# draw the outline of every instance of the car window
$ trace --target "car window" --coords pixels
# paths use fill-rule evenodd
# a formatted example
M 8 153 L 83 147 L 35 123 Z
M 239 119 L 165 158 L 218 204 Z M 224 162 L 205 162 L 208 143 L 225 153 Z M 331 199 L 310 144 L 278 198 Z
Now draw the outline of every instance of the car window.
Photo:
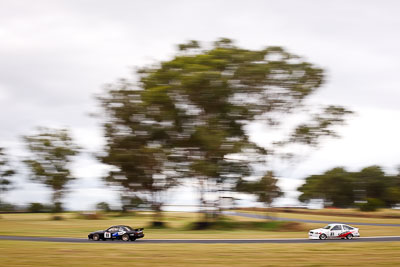
M 345 225 L 342 227 L 346 230 L 352 230 L 355 229 L 347 225 Z
M 111 227 L 106 231 L 113 232 L 117 232 L 118 230 L 118 228 L 116 227 Z
M 330 230 L 342 230 L 341 225 L 336 225 Z

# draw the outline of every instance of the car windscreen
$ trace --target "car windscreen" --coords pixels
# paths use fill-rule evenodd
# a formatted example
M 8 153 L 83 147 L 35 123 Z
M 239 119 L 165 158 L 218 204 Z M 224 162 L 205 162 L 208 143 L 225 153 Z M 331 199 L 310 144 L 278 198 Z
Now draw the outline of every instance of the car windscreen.
M 131 227 L 127 226 L 125 226 L 126 231 L 133 231 L 133 229 Z
M 331 227 L 331 225 L 328 225 L 323 228 L 324 229 L 330 229 Z

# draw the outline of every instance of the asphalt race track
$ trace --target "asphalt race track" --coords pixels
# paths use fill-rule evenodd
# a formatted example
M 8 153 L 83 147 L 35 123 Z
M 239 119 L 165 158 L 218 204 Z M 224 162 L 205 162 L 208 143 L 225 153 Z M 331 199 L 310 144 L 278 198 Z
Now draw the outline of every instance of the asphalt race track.
M 267 216 L 256 214 L 244 213 L 225 211 L 222 213 L 227 215 L 234 216 L 238 216 L 251 218 L 264 219 L 276 220 L 285 221 L 291 221 L 309 223 L 323 223 L 321 224 L 339 223 L 348 224 L 354 226 L 362 225 L 375 226 L 397 227 L 400 227 L 400 224 L 393 224 L 371 223 L 350 222 L 342 221 L 331 221 L 315 220 L 301 219 L 287 218 L 281 217 Z
M 45 237 L 12 236 L 0 236 L 0 240 L 27 241 L 57 242 L 72 243 L 82 243 L 105 244 L 118 244 L 122 243 L 131 244 L 174 244 L 185 243 L 208 244 L 219 244 L 223 243 L 236 244 L 261 243 L 311 243 L 342 242 L 379 242 L 400 241 L 400 236 L 374 237 L 362 237 L 349 240 L 335 239 L 329 240 L 311 240 L 304 238 L 296 238 L 274 239 L 141 239 L 134 242 L 114 241 L 96 241 L 80 238 L 67 238 Z

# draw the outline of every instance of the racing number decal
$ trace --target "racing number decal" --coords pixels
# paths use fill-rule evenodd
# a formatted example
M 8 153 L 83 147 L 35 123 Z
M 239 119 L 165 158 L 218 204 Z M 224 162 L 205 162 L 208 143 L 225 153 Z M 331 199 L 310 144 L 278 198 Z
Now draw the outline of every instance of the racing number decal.
M 109 232 L 105 232 L 104 234 L 104 238 L 111 238 L 111 233 Z

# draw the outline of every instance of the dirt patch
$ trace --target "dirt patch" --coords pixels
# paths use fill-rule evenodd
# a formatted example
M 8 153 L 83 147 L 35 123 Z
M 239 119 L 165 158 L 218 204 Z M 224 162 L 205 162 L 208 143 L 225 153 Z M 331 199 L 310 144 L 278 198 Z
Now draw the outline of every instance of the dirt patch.
M 279 229 L 278 231 L 283 232 L 297 232 L 306 231 L 307 229 L 304 224 L 297 222 L 285 222 Z

